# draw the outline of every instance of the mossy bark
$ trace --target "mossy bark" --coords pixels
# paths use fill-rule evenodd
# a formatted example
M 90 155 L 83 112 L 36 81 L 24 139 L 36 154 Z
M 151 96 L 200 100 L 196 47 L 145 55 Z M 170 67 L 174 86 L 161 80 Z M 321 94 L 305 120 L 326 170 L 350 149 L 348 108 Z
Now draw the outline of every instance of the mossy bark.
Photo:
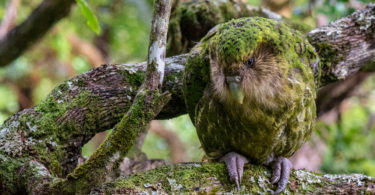
M 106 183 L 102 186 L 93 190 L 90 194 L 192 194 L 272 194 L 277 187 L 270 183 L 271 172 L 268 168 L 257 165 L 246 165 L 240 187 L 240 191 L 237 191 L 236 186 L 230 182 L 223 163 L 186 163 L 182 164 L 166 166 L 120 178 L 112 182 Z M 375 194 L 375 179 L 361 174 L 341 175 L 320 174 L 302 170 L 293 170 L 287 187 L 283 194 Z
M 321 60 L 321 80 L 321 85 L 325 85 L 334 81 L 341 80 L 345 78 L 351 74 L 360 70 L 365 71 L 375 71 L 375 5 L 373 3 L 366 6 L 366 8 L 355 12 L 349 16 L 333 22 L 326 26 L 310 31 L 308 35 L 309 42 L 314 46 Z
M 47 194 L 46 188 L 54 178 L 63 178 L 73 171 L 80 156 L 82 146 L 97 133 L 110 129 L 115 126 L 130 107 L 143 80 L 146 67 L 146 62 L 134 65 L 104 65 L 63 83 L 53 90 L 47 98 L 38 105 L 30 109 L 24 110 L 9 118 L 0 128 L 0 191 L 6 194 L 13 194 L 19 192 L 32 192 L 40 194 L 39 188 Z M 166 60 L 166 75 L 163 85 L 163 91 L 168 90 L 173 93 L 171 102 L 164 107 L 164 111 L 157 118 L 173 117 L 184 113 L 184 106 L 181 89 L 182 83 L 176 83 L 182 75 L 183 67 L 186 55 L 182 55 Z
M 119 164 L 133 145 L 138 136 L 157 115 L 167 103 L 170 99 L 170 95 L 168 91 L 162 93 L 161 88 L 164 79 L 165 65 L 166 42 L 168 25 L 171 7 L 171 0 L 156 0 L 154 3 L 152 26 L 150 36 L 150 41 L 146 74 L 142 84 L 138 90 L 133 102 L 128 110 L 114 128 L 113 131 L 99 147 L 90 158 L 76 168 L 65 178 L 58 181 L 54 181 L 49 189 L 54 194 L 86 194 L 94 187 L 104 182 L 107 174 L 116 174 L 119 170 Z

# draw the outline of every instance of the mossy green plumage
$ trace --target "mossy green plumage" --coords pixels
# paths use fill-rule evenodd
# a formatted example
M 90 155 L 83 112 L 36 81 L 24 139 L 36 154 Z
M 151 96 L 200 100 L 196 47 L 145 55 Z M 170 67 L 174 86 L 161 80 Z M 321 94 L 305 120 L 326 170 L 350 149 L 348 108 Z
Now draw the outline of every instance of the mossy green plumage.
M 219 25 L 209 32 L 191 51 L 186 65 L 184 79 L 184 97 L 188 112 L 197 130 L 202 146 L 208 157 L 215 159 L 220 158 L 227 153 L 233 151 L 244 155 L 252 162 L 266 164 L 276 157 L 289 157 L 309 138 L 314 127 L 316 86 L 310 64 L 316 63 L 318 58 L 313 48 L 301 33 L 288 27 L 284 23 L 260 17 L 238 19 Z M 255 78 L 250 78 L 241 85 L 246 92 L 244 104 L 236 104 L 220 96 L 226 96 L 226 92 L 219 92 L 216 82 L 221 79 L 213 73 L 216 68 L 223 71 L 226 77 L 226 69 L 242 65 L 249 57 L 256 55 L 265 62 L 256 64 L 253 73 Z M 268 58 L 272 58 L 269 64 L 266 63 Z M 263 55 L 263 49 L 267 54 Z

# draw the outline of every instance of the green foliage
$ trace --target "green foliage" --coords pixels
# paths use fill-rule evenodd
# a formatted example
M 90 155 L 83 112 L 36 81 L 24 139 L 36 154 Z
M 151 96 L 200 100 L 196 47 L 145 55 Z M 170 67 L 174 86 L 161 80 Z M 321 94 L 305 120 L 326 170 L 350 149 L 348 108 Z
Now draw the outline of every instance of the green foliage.
M 339 0 L 334 3 L 332 3 L 332 1 L 325 0 L 327 1 L 324 1 L 323 5 L 318 8 L 317 11 L 318 13 L 323 14 L 327 16 L 330 22 L 339 18 L 344 15 L 346 15 L 350 14 L 356 10 L 352 8 L 348 8 L 344 5 L 349 1 L 345 0 Z
M 0 114 L 0 124 L 12 113 L 16 113 L 19 108 L 19 106 L 17 101 L 17 97 L 13 90 L 10 88 L 4 85 L 0 85 L 0 109 L 1 107 Z
M 152 8 L 147 2 L 143 1 L 137 1 L 133 0 L 131 1 L 124 1 L 124 3 L 116 3 L 112 6 L 116 6 L 105 12 L 100 16 L 100 20 L 110 29 L 110 51 L 112 58 L 114 62 L 121 62 L 132 63 L 146 60 L 147 54 L 147 50 L 149 39 L 150 26 L 152 17 Z M 107 11 L 114 10 L 114 13 L 109 12 Z
M 247 0 L 247 2 L 251 5 L 255 6 L 259 6 L 261 2 L 260 0 Z
M 73 57 L 72 64 L 72 65 L 75 70 L 78 74 L 81 74 L 86 72 L 90 70 L 91 68 L 88 64 L 87 60 L 85 58 L 78 56 L 74 58 Z
M 87 24 L 96 34 L 100 34 L 100 30 L 101 31 L 99 23 L 96 17 L 91 10 L 88 5 L 86 1 L 84 0 L 76 0 L 76 1 L 79 6 L 82 13 L 87 20 Z
M 38 103 L 45 99 L 47 95 L 51 92 L 54 87 L 56 87 L 53 82 L 50 78 L 43 78 L 40 82 L 38 86 L 34 89 L 33 97 L 34 101 L 38 102 Z

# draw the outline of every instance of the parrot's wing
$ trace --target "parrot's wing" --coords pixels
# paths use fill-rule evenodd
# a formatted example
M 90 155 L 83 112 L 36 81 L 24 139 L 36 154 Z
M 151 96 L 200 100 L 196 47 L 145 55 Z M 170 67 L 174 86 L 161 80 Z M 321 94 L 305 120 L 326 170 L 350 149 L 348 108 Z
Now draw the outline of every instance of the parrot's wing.
M 207 87 L 210 81 L 210 73 L 209 60 L 208 53 L 206 48 L 202 48 L 202 44 L 200 43 L 194 47 L 190 53 L 187 61 L 185 67 L 184 78 L 184 83 L 183 90 L 186 107 L 192 121 L 195 125 L 195 108 L 200 99 L 202 98 L 204 89 Z
M 218 30 L 219 24 L 211 29 L 201 41 L 190 51 L 188 59 L 185 66 L 184 81 L 184 85 L 183 90 L 185 101 L 186 107 L 192 121 L 195 123 L 195 108 L 199 101 L 203 96 L 203 92 L 210 82 L 209 52 L 208 46 L 211 38 L 216 34 Z

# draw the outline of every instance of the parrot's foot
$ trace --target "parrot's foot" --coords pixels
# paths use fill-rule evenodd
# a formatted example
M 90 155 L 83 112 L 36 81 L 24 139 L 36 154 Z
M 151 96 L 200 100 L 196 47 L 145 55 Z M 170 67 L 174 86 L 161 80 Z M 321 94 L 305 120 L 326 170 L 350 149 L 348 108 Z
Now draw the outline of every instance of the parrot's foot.
M 243 173 L 244 164 L 248 162 L 247 158 L 237 153 L 233 152 L 229 152 L 219 160 L 225 162 L 228 172 L 229 173 L 230 181 L 235 183 L 237 187 L 238 190 L 240 190 L 240 185 Z
M 280 193 L 286 188 L 290 173 L 291 170 L 293 166 L 292 165 L 292 164 L 287 158 L 283 157 L 278 157 L 271 163 L 273 172 L 272 174 L 271 183 L 274 184 L 278 183 L 276 191 L 275 190 L 274 194 L 278 194 Z

